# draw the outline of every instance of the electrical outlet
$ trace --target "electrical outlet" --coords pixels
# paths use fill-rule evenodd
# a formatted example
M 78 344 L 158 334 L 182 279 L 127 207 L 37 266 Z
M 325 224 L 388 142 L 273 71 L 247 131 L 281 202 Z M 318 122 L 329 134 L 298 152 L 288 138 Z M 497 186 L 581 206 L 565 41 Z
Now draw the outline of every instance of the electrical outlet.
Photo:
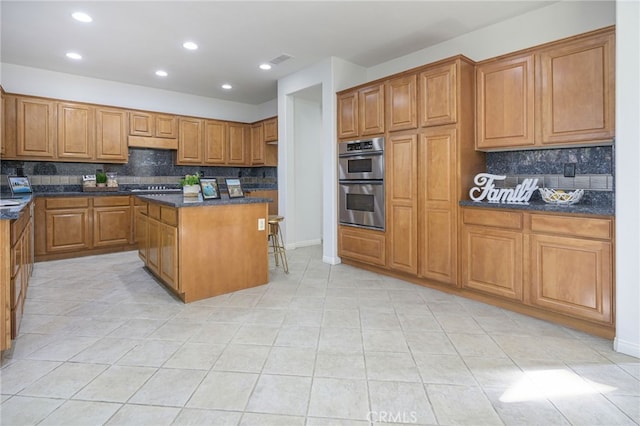
M 260 231 L 264 231 L 265 229 L 265 218 L 259 218 L 258 221 L 258 230 Z
M 575 177 L 576 171 L 576 163 L 564 163 L 564 177 Z

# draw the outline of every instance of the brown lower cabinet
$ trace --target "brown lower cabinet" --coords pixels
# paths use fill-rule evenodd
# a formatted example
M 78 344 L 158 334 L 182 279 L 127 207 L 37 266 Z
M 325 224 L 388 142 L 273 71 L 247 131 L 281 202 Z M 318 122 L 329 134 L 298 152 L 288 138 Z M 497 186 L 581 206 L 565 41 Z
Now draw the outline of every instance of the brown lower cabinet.
M 500 211 L 494 209 L 462 208 L 461 270 L 463 288 L 476 292 L 516 301 L 526 306 L 540 309 L 543 318 L 554 319 L 558 315 L 574 320 L 585 320 L 583 329 L 612 336 L 614 320 L 613 307 L 613 237 L 614 219 L 610 217 L 566 215 L 536 212 Z M 554 314 L 545 318 L 545 313 Z
M 11 347 L 11 342 L 18 334 L 29 281 L 33 268 L 33 205 L 31 201 L 23 210 L 19 218 L 14 220 L 0 220 L 0 246 L 2 262 L 0 262 L 0 351 Z
M 131 196 L 127 195 L 106 196 L 97 195 L 95 196 L 49 197 L 37 197 L 35 201 L 35 257 L 37 261 L 58 259 L 136 249 L 133 226 L 133 212 Z
M 461 207 L 459 212 L 458 281 L 452 286 L 449 281 L 429 278 L 420 274 L 401 271 L 391 265 L 385 246 L 390 247 L 386 232 L 343 226 L 338 228 L 338 253 L 345 263 L 364 267 L 371 270 L 495 305 L 536 317 L 565 325 L 610 339 L 615 335 L 614 292 L 614 217 L 595 216 L 474 207 Z

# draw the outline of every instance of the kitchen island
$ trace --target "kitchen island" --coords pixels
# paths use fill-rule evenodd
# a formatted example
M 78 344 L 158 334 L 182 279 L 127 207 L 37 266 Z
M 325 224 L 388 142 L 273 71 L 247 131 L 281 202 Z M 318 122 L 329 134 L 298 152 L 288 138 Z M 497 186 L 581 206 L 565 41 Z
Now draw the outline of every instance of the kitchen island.
M 208 200 L 194 199 L 177 194 L 155 195 L 136 195 L 134 204 L 136 211 L 136 238 L 138 242 L 139 254 L 149 271 L 177 296 L 186 303 L 268 283 L 268 262 L 266 225 L 269 199 L 257 198 L 229 199 L 227 195 L 220 199 Z

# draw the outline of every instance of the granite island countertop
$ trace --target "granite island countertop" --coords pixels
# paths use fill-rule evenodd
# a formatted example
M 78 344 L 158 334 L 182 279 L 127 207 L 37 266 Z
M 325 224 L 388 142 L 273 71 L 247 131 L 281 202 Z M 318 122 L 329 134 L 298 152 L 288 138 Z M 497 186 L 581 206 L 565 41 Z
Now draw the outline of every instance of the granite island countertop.
M 267 203 L 273 201 L 269 198 L 247 197 L 230 199 L 227 194 L 222 194 L 221 199 L 203 199 L 201 194 L 197 197 L 184 197 L 181 193 L 177 194 L 142 194 L 136 193 L 135 196 L 145 201 L 158 203 L 177 208 L 188 207 L 209 206 L 232 205 Z
M 496 209 L 507 209 L 533 211 L 561 213 L 585 215 L 615 216 L 615 207 L 612 205 L 594 205 L 577 203 L 572 205 L 554 205 L 546 203 L 543 201 L 532 201 L 527 204 L 492 203 L 484 201 L 479 202 L 468 200 L 461 200 L 458 205 L 465 207 L 491 208 Z

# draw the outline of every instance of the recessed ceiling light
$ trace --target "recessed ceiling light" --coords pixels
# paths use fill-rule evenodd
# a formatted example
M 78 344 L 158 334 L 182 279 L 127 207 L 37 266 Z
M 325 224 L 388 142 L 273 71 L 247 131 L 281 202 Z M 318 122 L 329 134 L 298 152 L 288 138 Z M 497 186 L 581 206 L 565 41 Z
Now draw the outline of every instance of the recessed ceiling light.
M 76 20 L 80 22 L 88 23 L 93 21 L 93 19 L 87 14 L 83 12 L 74 12 L 72 15 L 72 17 Z
M 65 54 L 67 55 L 66 56 L 71 59 L 78 60 L 82 59 L 82 57 L 80 54 L 73 52 L 69 52 Z
M 198 45 L 195 43 L 191 41 L 188 41 L 182 44 L 185 49 L 192 50 L 196 50 L 198 49 Z
M 232 86 L 229 84 L 223 84 L 221 87 L 226 90 L 228 90 L 232 89 Z
M 168 76 L 168 73 L 166 71 L 162 70 L 157 70 L 155 73 L 157 76 L 164 77 Z
M 264 63 L 260 65 L 259 68 L 263 70 L 269 70 L 273 67 L 271 65 L 267 63 Z

